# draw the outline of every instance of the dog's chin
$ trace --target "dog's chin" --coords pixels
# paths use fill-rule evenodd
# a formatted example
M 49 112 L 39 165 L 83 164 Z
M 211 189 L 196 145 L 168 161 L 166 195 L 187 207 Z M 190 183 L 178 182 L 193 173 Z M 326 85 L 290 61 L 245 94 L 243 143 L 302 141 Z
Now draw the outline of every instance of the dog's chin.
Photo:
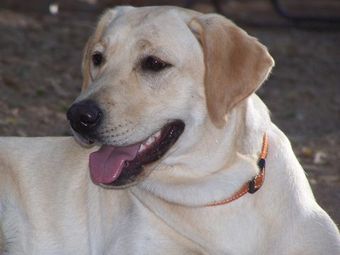
M 97 151 L 90 154 L 90 160 L 89 164 L 90 168 L 90 174 L 93 182 L 98 185 L 104 188 L 115 189 L 123 189 L 135 185 L 145 179 L 162 159 L 173 146 L 184 131 L 185 126 L 184 121 L 176 120 L 166 124 L 159 130 L 150 136 L 140 142 L 126 146 L 118 146 L 105 144 Z M 80 139 L 80 142 L 84 144 L 85 147 L 91 146 L 86 139 Z
M 90 148 L 96 145 L 98 145 L 96 141 L 94 139 L 86 138 L 85 138 L 72 129 L 71 129 L 73 136 L 78 144 L 85 148 Z

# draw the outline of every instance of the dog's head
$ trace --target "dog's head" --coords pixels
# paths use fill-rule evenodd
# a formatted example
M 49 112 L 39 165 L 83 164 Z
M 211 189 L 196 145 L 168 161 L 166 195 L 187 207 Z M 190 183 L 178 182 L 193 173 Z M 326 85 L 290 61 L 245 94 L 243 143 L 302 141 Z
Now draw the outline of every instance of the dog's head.
M 67 116 L 77 139 L 86 144 L 95 143 L 101 145 L 100 150 L 90 155 L 91 177 L 95 183 L 113 187 L 123 187 L 135 183 L 166 158 L 178 153 L 199 140 L 200 130 L 209 122 L 215 129 L 225 126 L 225 115 L 238 103 L 255 91 L 266 78 L 273 64 L 272 59 L 263 45 L 224 17 L 213 14 L 203 14 L 178 8 L 160 7 L 135 8 L 131 7 L 118 7 L 108 11 L 102 16 L 94 33 L 89 39 L 85 48 L 83 62 L 83 75 L 84 79 L 81 94 L 70 108 Z

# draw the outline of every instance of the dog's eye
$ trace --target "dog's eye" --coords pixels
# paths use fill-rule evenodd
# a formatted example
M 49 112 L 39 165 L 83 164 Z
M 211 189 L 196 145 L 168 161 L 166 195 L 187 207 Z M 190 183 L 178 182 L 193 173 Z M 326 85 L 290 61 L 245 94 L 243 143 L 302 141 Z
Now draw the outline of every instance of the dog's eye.
M 95 52 L 92 56 L 92 61 L 94 66 L 98 67 L 99 66 L 103 63 L 104 59 L 103 55 L 101 55 L 103 54 L 99 52 Z
M 167 67 L 172 66 L 168 63 L 167 63 L 160 59 L 154 56 L 149 56 L 145 58 L 142 61 L 141 65 L 143 70 L 157 72 L 162 70 L 166 68 Z

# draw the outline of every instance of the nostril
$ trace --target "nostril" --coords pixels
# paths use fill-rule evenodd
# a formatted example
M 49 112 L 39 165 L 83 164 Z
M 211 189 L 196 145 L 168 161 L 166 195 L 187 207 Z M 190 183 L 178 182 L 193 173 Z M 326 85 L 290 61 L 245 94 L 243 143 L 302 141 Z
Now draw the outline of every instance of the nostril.
M 87 134 L 95 130 L 95 129 L 100 123 L 102 116 L 102 112 L 100 108 L 96 105 L 96 103 L 90 100 L 86 100 L 84 101 L 78 102 L 71 106 L 67 113 L 67 118 L 70 122 L 71 125 L 73 129 L 79 133 Z
M 89 126 L 89 125 L 97 123 L 100 118 L 100 112 L 98 111 L 89 111 L 80 114 L 79 119 L 80 123 L 85 126 Z

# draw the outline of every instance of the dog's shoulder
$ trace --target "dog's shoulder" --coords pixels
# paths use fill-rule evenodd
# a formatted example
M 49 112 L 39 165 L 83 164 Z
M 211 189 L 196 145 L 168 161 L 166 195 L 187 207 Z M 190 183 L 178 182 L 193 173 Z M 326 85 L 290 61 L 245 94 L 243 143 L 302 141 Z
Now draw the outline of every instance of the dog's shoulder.
M 289 243 L 288 247 L 287 254 L 306 254 L 310 255 L 327 254 L 340 254 L 340 234 L 338 228 L 327 213 L 316 203 L 313 205 L 307 205 L 303 211 L 294 215 L 294 225 L 289 225 L 286 230 L 287 236 L 283 239 L 287 239 L 282 243 Z
M 292 145 L 289 140 L 283 132 L 273 124 L 268 134 L 270 143 L 267 164 L 267 182 L 273 194 L 270 195 L 270 199 L 279 199 L 280 203 L 277 203 L 283 220 L 282 230 L 286 231 L 290 244 L 289 246 L 295 253 L 297 249 L 302 252 L 298 254 L 338 254 L 340 251 L 340 237 L 338 229 L 327 213 L 317 204 L 303 169 L 293 151 Z M 310 245 L 318 242 L 319 246 Z M 272 182 L 277 189 L 270 185 Z
M 77 201 L 83 194 L 69 196 L 70 190 L 75 190 L 80 186 L 85 187 L 88 179 L 88 155 L 92 149 L 84 149 L 77 144 L 72 137 L 68 137 L 24 138 L 19 138 L 10 137 L 6 138 L 0 138 L 0 255 L 4 249 L 12 249 L 14 243 L 22 244 L 33 237 L 19 234 L 31 225 L 42 226 L 43 219 L 48 223 L 49 216 L 55 220 L 58 216 L 51 216 L 58 211 L 52 208 L 63 208 L 66 203 L 73 204 L 69 201 Z M 21 253 L 26 247 L 19 246 L 14 249 L 20 249 Z
M 26 164 L 26 162 L 37 160 L 36 164 L 37 163 L 42 162 L 47 159 L 59 158 L 66 155 L 74 156 L 76 154 L 80 154 L 84 149 L 77 144 L 72 137 L 0 137 L 0 167 L 4 168 L 4 166 Z
M 20 190 L 30 190 L 30 188 L 40 186 L 43 184 L 50 185 L 57 182 L 71 179 L 75 175 L 83 173 L 83 168 L 87 166 L 88 155 L 91 151 L 81 147 L 76 143 L 72 137 L 40 137 L 30 138 L 9 137 L 5 138 L 0 138 L 0 195 L 9 194 L 8 190 L 14 191 L 15 189 Z

